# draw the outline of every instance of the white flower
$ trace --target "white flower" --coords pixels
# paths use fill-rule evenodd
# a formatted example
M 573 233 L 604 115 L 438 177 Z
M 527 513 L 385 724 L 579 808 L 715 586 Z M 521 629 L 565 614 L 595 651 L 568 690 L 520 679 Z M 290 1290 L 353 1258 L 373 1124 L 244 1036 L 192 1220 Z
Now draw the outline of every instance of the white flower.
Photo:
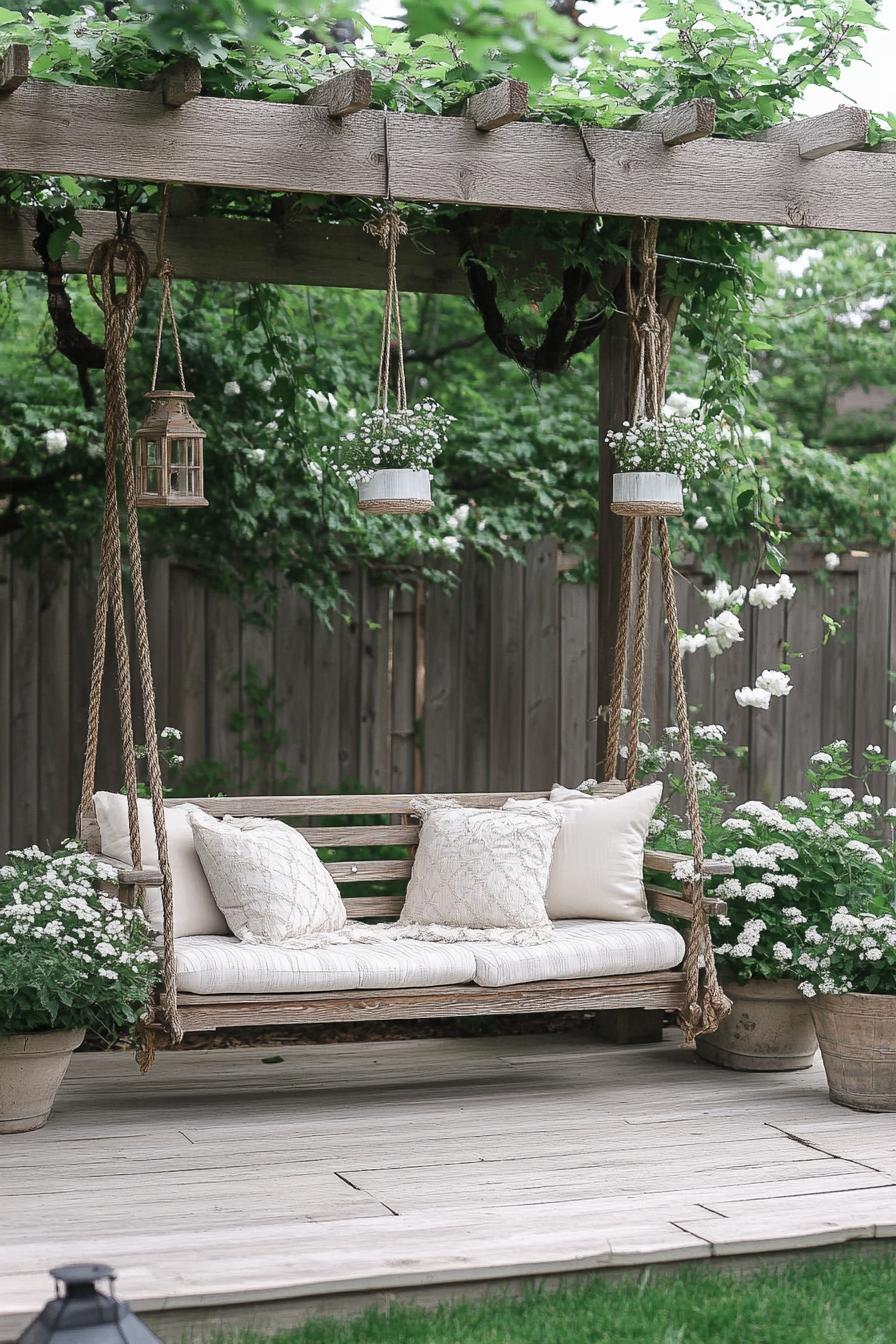
M 463 544 L 460 538 L 453 535 L 447 535 L 441 539 L 441 549 L 451 555 L 457 555 L 461 549 Z
M 755 607 L 768 609 L 777 605 L 781 595 L 777 586 L 764 583 L 760 583 L 751 588 L 748 595 L 749 604 Z
M 44 444 L 47 452 L 54 456 L 65 451 L 68 443 L 66 431 L 60 429 L 50 429 L 44 435 Z
M 770 692 L 759 687 L 753 688 L 745 686 L 735 691 L 735 698 L 739 706 L 767 710 L 770 705 L 771 696 Z
M 883 755 L 880 745 L 870 744 L 865 749 L 867 753 L 875 755 Z
M 785 697 L 793 690 L 789 675 L 778 670 L 766 669 L 756 679 L 756 688 L 767 691 L 772 697 Z
M 787 907 L 782 910 L 782 915 L 792 923 L 798 925 L 806 923 L 806 917 L 798 907 Z
M 238 396 L 241 392 L 240 384 L 235 380 L 229 380 L 224 384 L 223 391 L 224 395 L 229 396 Z
M 707 644 L 707 638 L 705 634 L 698 632 L 691 634 L 683 633 L 679 635 L 678 643 L 681 654 L 692 653 Z
M 263 393 L 267 393 L 271 391 L 274 381 L 270 376 L 261 381 L 259 385 L 260 389 Z
M 789 601 L 795 596 L 797 590 L 795 585 L 788 574 L 782 574 L 779 578 L 777 585 L 780 595 L 783 599 Z
M 772 955 L 774 959 L 780 962 L 788 962 L 792 960 L 792 951 L 782 942 L 777 942 L 772 949 Z
M 832 757 L 826 752 L 820 751 L 813 754 L 810 758 L 810 763 L 813 764 L 828 765 L 832 764 Z
M 810 982 L 806 981 L 801 983 L 797 986 L 799 990 L 805 997 L 810 998 L 816 996 L 816 991 Z
M 773 899 L 775 894 L 774 889 L 771 885 L 765 882 L 755 882 L 745 885 L 743 893 L 744 899 L 751 903 L 758 901 L 769 900 Z
M 839 567 L 841 562 L 838 554 L 834 552 L 827 552 L 824 557 L 824 562 L 825 568 L 829 571 L 835 570 Z
M 802 799 L 794 795 L 785 797 L 781 802 L 781 805 L 792 810 L 802 811 L 806 810 L 807 805 Z
M 752 834 L 753 830 L 751 823 L 745 818 L 732 817 L 723 822 L 723 828 L 728 830 L 735 831 L 745 834 Z
M 696 724 L 693 729 L 693 737 L 698 740 L 718 742 L 723 742 L 727 732 L 726 728 L 722 725 L 712 724 L 705 725 L 701 724 Z M 670 734 L 674 730 L 666 729 L 666 733 Z M 677 735 L 677 728 L 674 731 Z
M 722 650 L 729 648 L 735 643 L 743 641 L 743 632 L 740 620 L 732 611 L 726 610 L 706 620 L 704 627 L 707 636 L 715 640 Z
M 693 524 L 694 530 L 701 531 L 707 530 L 709 526 L 708 520 L 704 515 L 700 515 Z
M 161 739 L 166 739 L 182 740 L 182 731 L 175 727 L 167 726 L 161 730 L 159 735 Z

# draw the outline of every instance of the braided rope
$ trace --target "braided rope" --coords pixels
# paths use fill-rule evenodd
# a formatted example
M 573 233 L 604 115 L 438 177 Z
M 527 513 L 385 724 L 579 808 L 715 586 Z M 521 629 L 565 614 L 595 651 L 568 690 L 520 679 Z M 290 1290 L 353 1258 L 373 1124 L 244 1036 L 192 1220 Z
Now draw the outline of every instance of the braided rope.
M 395 411 L 407 410 L 407 397 L 401 315 L 397 271 L 397 250 L 399 241 L 407 232 L 407 225 L 391 206 L 376 218 L 364 224 L 364 230 L 376 237 L 387 253 L 387 278 L 377 388 L 377 407 L 386 419 L 388 415 L 391 381 L 392 338 L 394 333 L 396 349 L 396 384 Z
M 106 335 L 105 416 L 106 489 L 81 807 L 89 808 L 94 789 L 108 615 L 111 607 L 114 631 L 123 756 L 128 798 L 129 827 L 132 864 L 137 869 L 142 864 L 137 799 L 136 757 L 131 706 L 130 660 L 124 611 L 117 461 L 122 459 L 138 668 L 141 692 L 149 789 L 162 879 L 163 935 L 163 986 L 161 998 L 161 1023 L 152 1017 L 144 1022 L 138 1060 L 143 1071 L 151 1065 L 155 1051 L 154 1032 L 161 1026 L 174 1042 L 183 1034 L 177 1010 L 174 951 L 172 883 L 164 811 L 164 801 L 157 738 L 155 704 L 137 514 L 135 474 L 131 455 L 126 380 L 126 353 L 136 325 L 139 302 L 148 281 L 148 261 L 125 226 L 114 239 L 97 246 L 89 259 L 87 275 L 91 295 L 103 311 Z M 119 291 L 116 268 L 124 268 L 124 286 Z
M 652 537 L 655 519 L 659 538 L 662 592 L 683 777 L 692 844 L 692 879 L 683 887 L 692 904 L 692 916 L 683 968 L 685 979 L 685 1006 L 678 1016 L 687 1044 L 701 1033 L 714 1031 L 731 1007 L 719 983 L 714 960 L 710 927 L 703 900 L 704 840 L 681 655 L 678 643 L 678 620 L 667 516 L 673 511 L 659 503 L 612 507 L 624 517 L 623 559 L 604 778 L 614 777 L 618 755 L 626 675 L 636 528 L 640 533 L 635 624 L 632 645 L 630 684 L 631 712 L 626 786 L 631 790 L 637 782 L 639 723 L 643 694 Z M 630 259 L 625 276 L 632 355 L 629 372 L 629 411 L 631 420 L 660 417 L 671 348 L 671 326 L 656 302 L 658 220 L 641 220 L 633 227 Z M 633 280 L 633 265 L 638 271 L 637 293 Z M 705 975 L 701 986 L 701 965 Z

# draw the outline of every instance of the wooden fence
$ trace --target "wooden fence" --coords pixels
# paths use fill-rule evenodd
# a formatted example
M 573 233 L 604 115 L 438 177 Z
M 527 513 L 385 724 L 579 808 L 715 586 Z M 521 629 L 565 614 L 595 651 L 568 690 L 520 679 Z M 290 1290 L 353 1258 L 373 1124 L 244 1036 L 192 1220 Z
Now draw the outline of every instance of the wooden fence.
M 596 774 L 596 673 L 599 644 L 594 587 L 561 581 L 564 562 L 552 541 L 530 544 L 525 566 L 464 556 L 457 589 L 382 587 L 360 571 L 345 578 L 353 605 L 328 630 L 295 591 L 283 588 L 272 624 L 265 625 L 195 575 L 163 558 L 151 559 L 146 570 L 160 724 L 180 727 L 193 791 L 324 792 L 352 782 L 368 791 L 537 788 Z M 769 611 L 744 610 L 745 641 L 714 662 L 702 651 L 686 657 L 689 697 L 704 721 L 726 724 L 731 745 L 751 748 L 747 761 L 724 761 L 721 773 L 740 795 L 772 800 L 798 787 L 803 763 L 821 743 L 837 738 L 888 748 L 883 722 L 895 697 L 889 670 L 896 665 L 893 558 L 890 551 L 848 554 L 834 574 L 824 574 L 819 557 L 797 550 L 789 563 L 799 595 Z M 58 840 L 71 830 L 77 798 L 89 673 L 95 574 L 88 554 L 34 564 L 0 551 L 0 847 Z M 794 694 L 763 713 L 738 709 L 733 691 L 783 659 L 789 645 Z M 113 681 L 108 674 L 97 785 L 115 789 L 121 785 Z M 645 710 L 653 719 L 668 722 L 669 688 L 665 657 L 657 655 L 659 603 L 651 605 L 652 650 Z M 697 588 L 684 577 L 678 580 L 682 627 L 694 627 L 709 611 Z M 823 647 L 822 612 L 844 622 L 840 635 Z

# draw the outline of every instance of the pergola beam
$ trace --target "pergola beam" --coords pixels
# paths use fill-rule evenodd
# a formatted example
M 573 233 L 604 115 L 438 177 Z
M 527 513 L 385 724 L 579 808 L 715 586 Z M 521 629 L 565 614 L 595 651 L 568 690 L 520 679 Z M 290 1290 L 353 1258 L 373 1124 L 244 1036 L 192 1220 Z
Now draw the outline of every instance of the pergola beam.
M 372 94 L 372 73 L 357 67 L 343 72 L 316 86 L 307 96 L 306 105 L 323 107 L 331 118 L 346 117 L 369 107 Z
M 698 98 L 667 108 L 659 109 L 638 117 L 632 128 L 644 132 L 659 131 L 666 147 L 673 147 L 712 135 L 715 127 L 716 107 L 714 100 L 707 98 Z
M 528 86 L 525 82 L 509 79 L 469 97 L 464 113 L 474 124 L 479 131 L 490 131 L 521 119 L 528 109 Z
M 204 97 L 193 99 L 173 117 L 156 95 L 135 91 L 27 80 L 6 103 L 0 123 L 0 171 L 185 183 L 262 191 L 380 197 L 470 205 L 854 230 L 896 232 L 896 159 L 888 154 L 843 154 L 804 160 L 786 143 L 701 138 L 669 152 L 661 132 L 574 127 L 523 121 L 503 126 L 499 135 L 482 134 L 469 118 L 424 116 L 367 109 L 344 118 L 332 118 L 324 108 Z M 803 146 L 810 154 L 819 148 L 805 139 Z
M 0 61 L 0 95 L 7 95 L 16 89 L 28 79 L 30 64 L 28 45 L 17 43 L 10 45 Z
M 800 158 L 808 160 L 817 159 L 837 152 L 861 148 L 867 143 L 870 115 L 867 110 L 850 105 L 842 105 L 827 113 L 781 123 L 756 134 L 750 139 L 759 143 L 796 146 Z
M 386 276 L 382 246 L 359 225 L 325 225 L 313 220 L 291 220 L 282 228 L 272 222 L 178 216 L 172 213 L 167 226 L 166 245 L 177 278 L 194 280 L 305 285 L 379 290 L 385 288 Z M 467 295 L 469 291 L 456 242 L 447 234 L 437 247 L 425 252 L 406 242 L 399 257 L 399 273 L 402 290 L 409 292 Z M 14 215 L 0 216 L 0 270 L 39 271 L 43 264 L 32 246 L 36 231 L 34 210 L 24 210 Z M 77 255 L 69 251 L 62 260 L 69 274 L 84 274 L 92 248 L 114 235 L 117 221 L 113 212 L 83 210 L 77 215 L 83 231 L 79 239 Z M 149 257 L 155 254 L 159 216 L 150 213 L 132 215 L 133 235 Z

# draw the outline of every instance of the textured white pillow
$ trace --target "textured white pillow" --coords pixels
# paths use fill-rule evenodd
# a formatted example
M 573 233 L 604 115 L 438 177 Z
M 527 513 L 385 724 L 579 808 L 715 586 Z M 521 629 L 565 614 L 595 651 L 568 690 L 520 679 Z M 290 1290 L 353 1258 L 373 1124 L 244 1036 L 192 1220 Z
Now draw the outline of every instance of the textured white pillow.
M 342 930 L 346 923 L 345 910 L 337 886 L 311 846 L 296 829 L 276 820 L 228 817 L 220 821 L 198 811 L 191 818 L 195 846 L 214 897 L 232 933 L 244 942 L 284 946 L 315 946 Z
M 215 902 L 194 847 L 190 816 L 201 811 L 192 804 L 184 804 L 165 808 L 167 841 L 172 877 L 175 937 L 228 933 L 227 925 Z M 103 851 L 107 856 L 131 864 L 131 855 L 126 795 L 99 791 L 93 798 Z M 157 868 L 159 863 L 150 800 L 141 798 L 137 803 L 141 842 L 141 863 L 146 868 Z M 145 888 L 144 907 L 147 918 L 154 929 L 161 933 L 163 926 L 160 888 Z
M 649 824 L 662 797 L 662 784 L 654 783 L 611 798 L 594 797 L 555 784 L 548 805 L 560 809 L 563 822 L 554 849 L 545 903 L 550 919 L 582 919 L 644 921 L 649 919 L 643 882 L 643 859 Z M 530 805 L 511 799 L 504 807 L 512 811 Z
M 544 902 L 553 846 L 560 827 L 561 811 L 550 806 L 511 812 L 463 807 L 451 801 L 422 798 L 412 802 L 412 810 L 422 818 L 419 843 L 400 920 L 393 928 L 394 935 L 440 941 L 494 941 L 518 944 L 538 943 L 554 937 Z

